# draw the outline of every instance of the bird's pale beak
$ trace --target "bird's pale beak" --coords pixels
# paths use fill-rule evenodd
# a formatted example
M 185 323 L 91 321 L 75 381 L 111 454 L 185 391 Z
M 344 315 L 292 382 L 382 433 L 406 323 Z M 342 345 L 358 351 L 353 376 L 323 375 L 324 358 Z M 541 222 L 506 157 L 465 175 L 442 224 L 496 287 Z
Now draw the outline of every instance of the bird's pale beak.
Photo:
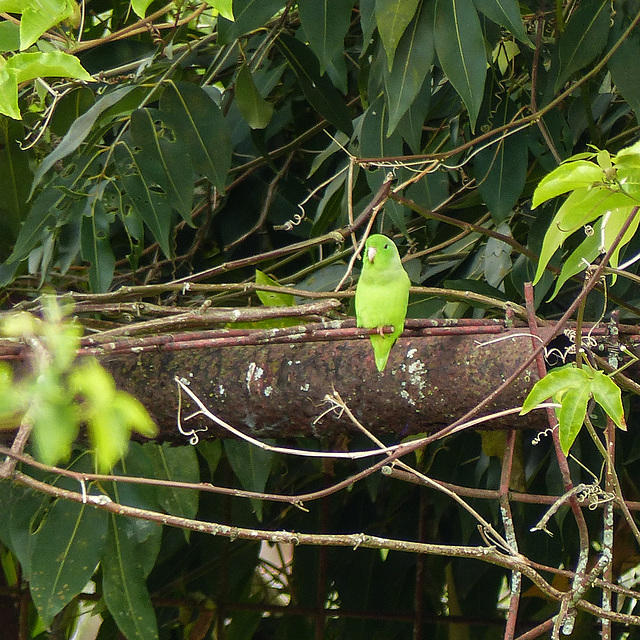
M 373 263 L 377 250 L 375 247 L 369 247 L 367 251 L 367 260 L 371 263 Z

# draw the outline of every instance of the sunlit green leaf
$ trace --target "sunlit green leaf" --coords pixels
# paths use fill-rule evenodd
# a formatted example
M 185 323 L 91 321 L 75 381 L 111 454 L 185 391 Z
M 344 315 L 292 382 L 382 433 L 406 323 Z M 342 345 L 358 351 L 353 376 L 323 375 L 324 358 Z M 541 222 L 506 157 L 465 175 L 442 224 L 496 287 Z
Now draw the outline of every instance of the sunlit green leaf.
M 559 425 L 559 438 L 562 449 L 565 455 L 567 455 L 583 424 L 587 409 L 587 405 L 590 398 L 590 384 L 584 384 L 581 386 L 575 386 L 568 390 L 562 395 L 561 402 L 561 407 L 558 413 Z
M 131 0 L 131 7 L 136 14 L 141 18 L 145 18 L 146 11 L 149 6 L 153 0 Z
M 591 384 L 591 391 L 596 402 L 604 409 L 607 414 L 620 429 L 625 430 L 627 429 L 622 402 L 620 387 L 608 376 L 601 371 L 594 371 L 593 378 Z
M 532 201 L 532 207 L 535 208 L 550 199 L 567 192 L 582 188 L 586 188 L 602 182 L 605 177 L 603 170 L 596 163 L 583 160 L 574 161 L 570 160 L 560 165 L 544 177 L 535 189 Z
M 526 414 L 537 406 L 560 393 L 570 389 L 588 386 L 589 380 L 589 374 L 583 369 L 577 369 L 574 364 L 570 364 L 551 371 L 535 384 L 525 401 L 521 411 L 521 415 Z
M 257 291 L 256 294 L 264 306 L 295 306 L 295 297 L 291 294 L 280 293 L 265 291 Z M 257 284 L 273 286 L 279 286 L 279 283 L 260 270 L 256 269 L 255 282 Z
M 18 53 L 7 60 L 7 68 L 14 70 L 17 81 L 21 83 L 40 77 L 67 77 L 91 82 L 92 77 L 82 66 L 78 58 L 63 52 L 58 51 L 43 53 Z
M 31 46 L 46 31 L 53 26 L 72 16 L 74 12 L 73 4 L 66 0 L 27 0 L 23 3 L 22 16 L 20 23 L 20 49 L 24 50 Z
M 233 0 L 207 0 L 207 4 L 211 6 L 217 11 L 225 18 L 230 21 L 234 21 L 233 10 Z
M 572 192 L 554 218 L 545 236 L 534 281 L 534 285 L 538 282 L 544 272 L 546 266 L 556 251 L 572 233 L 601 216 L 611 211 L 627 209 L 632 202 L 629 197 L 619 192 L 613 192 L 606 189 L 588 189 L 582 188 Z

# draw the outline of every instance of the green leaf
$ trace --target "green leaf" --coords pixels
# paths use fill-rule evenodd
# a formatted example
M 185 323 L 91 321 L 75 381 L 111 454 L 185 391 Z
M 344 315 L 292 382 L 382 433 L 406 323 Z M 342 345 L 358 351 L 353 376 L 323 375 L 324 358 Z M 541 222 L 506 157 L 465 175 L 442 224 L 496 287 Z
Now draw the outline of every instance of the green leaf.
M 313 54 L 310 48 L 287 34 L 281 34 L 276 41 L 278 47 L 292 68 L 297 77 L 305 96 L 314 109 L 338 129 L 351 136 L 353 130 L 351 116 L 342 96 L 326 75 L 320 75 L 319 64 L 317 59 Z
M 69 2 L 65 0 L 27 0 L 23 5 L 22 14 L 22 18 L 20 22 L 20 49 L 25 50 L 38 40 L 39 37 L 50 28 L 73 15 L 73 5 Z
M 192 227 L 191 211 L 195 176 L 190 162 L 185 162 L 185 156 L 188 156 L 189 150 L 179 138 L 171 142 L 162 134 L 162 126 L 158 132 L 155 122 L 162 116 L 156 109 L 144 108 L 132 112 L 130 129 L 132 142 L 138 148 L 134 151 L 137 166 L 146 183 L 157 192 L 161 190 L 164 196 L 187 223 Z
M 110 513 L 108 534 L 105 550 L 101 561 L 102 573 L 102 588 L 106 605 L 123 635 L 129 640 L 156 640 L 158 636 L 157 622 L 147 587 L 139 553 L 139 546 L 137 540 L 131 536 L 124 518 Z
M 19 53 L 9 58 L 6 64 L 6 68 L 14 71 L 18 83 L 26 82 L 41 77 L 55 77 L 74 78 L 85 81 L 92 81 L 92 77 L 82 66 L 78 58 L 64 52 L 56 51 L 45 53 Z
M 322 73 L 326 70 L 336 58 L 342 57 L 344 49 L 344 39 L 349 28 L 354 0 L 299 0 L 298 6 L 300 21 L 308 38 L 309 44 L 318 58 Z
M 24 129 L 22 124 L 0 115 L 0 176 L 2 176 L 2 190 L 3 196 L 0 205 L 0 210 L 3 214 L 0 228 L 4 230 L 4 234 L 11 242 L 15 241 L 19 231 L 21 222 L 25 219 L 28 211 L 27 201 L 29 190 L 28 186 L 32 176 L 29 161 L 29 153 L 21 149 L 19 142 L 24 139 Z
M 607 414 L 619 428 L 626 431 L 627 427 L 625 419 L 620 387 L 608 376 L 601 371 L 595 371 L 593 377 L 591 385 L 591 391 L 596 402 L 604 409 Z
M 592 235 L 586 237 L 584 241 L 579 245 L 563 263 L 561 272 L 558 277 L 553 295 L 549 300 L 553 300 L 567 280 L 574 275 L 582 271 L 599 256 L 611 246 L 632 210 L 631 206 L 610 210 L 594 224 Z M 618 246 L 611 256 L 610 263 L 613 268 L 617 267 L 620 250 L 629 242 L 634 235 L 640 222 L 640 218 L 636 216 L 622 238 Z M 612 283 L 615 283 L 616 274 L 612 274 Z
M 20 120 L 21 116 L 18 104 L 18 83 L 13 70 L 9 69 L 3 59 L 0 55 L 0 114 L 6 115 L 16 120 Z
M 562 450 L 566 456 L 567 455 L 583 424 L 586 414 L 588 402 L 590 398 L 591 392 L 589 383 L 572 388 L 564 393 L 561 399 L 561 407 L 558 414 L 559 424 L 559 438 Z
M 434 56 L 433 26 L 433 19 L 432 12 L 426 9 L 425 3 L 421 3 L 415 16 L 399 42 L 391 70 L 385 69 L 384 77 L 386 90 L 386 96 L 389 109 L 389 120 L 387 136 L 391 135 L 420 92 L 421 88 L 429 79 Z
M 414 15 L 420 0 L 376 0 L 375 6 L 376 20 L 379 34 L 387 56 L 388 68 L 391 71 L 394 60 L 396 49 L 401 38 Z
M 571 193 L 554 218 L 544 238 L 534 282 L 535 285 L 543 275 L 546 266 L 556 251 L 572 233 L 609 211 L 626 208 L 634 204 L 631 198 L 620 192 L 612 192 L 607 189 L 591 189 L 581 188 Z
M 612 76 L 612 80 L 624 99 L 631 107 L 635 113 L 636 120 L 640 121 L 640 83 L 637 82 L 637 70 L 635 65 L 628 64 L 630 60 L 635 60 L 640 59 L 640 40 L 636 37 L 634 32 L 627 37 L 613 55 L 608 62 L 608 68 Z
M 249 32 L 262 27 L 277 13 L 285 6 L 286 0 L 233 0 L 233 13 L 236 19 L 232 22 L 224 18 L 218 19 L 218 44 L 227 44 Z
M 517 0 L 474 0 L 475 7 L 489 19 L 505 28 L 516 38 L 532 49 L 533 45 L 525 30 L 519 6 Z
M 32 557 L 33 571 L 30 578 L 30 587 L 32 598 L 45 625 L 49 627 L 55 615 L 59 612 L 79 593 L 84 589 L 91 578 L 103 552 L 107 534 L 107 513 L 86 505 L 59 499 L 50 508 L 43 523 L 35 535 Z
M 172 253 L 169 243 L 169 238 L 172 228 L 173 215 L 172 210 L 166 199 L 156 192 L 151 191 L 151 186 L 145 180 L 142 174 L 142 170 L 138 163 L 139 155 L 134 154 L 133 150 L 125 142 L 115 146 L 114 154 L 121 176 L 121 183 L 131 203 L 153 235 L 166 257 L 170 257 Z
M 3 479 L 0 483 L 0 503 L 2 507 L 0 511 L 0 539 L 17 558 L 21 566 L 24 578 L 29 581 L 31 573 L 31 561 L 35 537 L 32 530 L 33 523 L 38 520 L 38 514 L 42 514 L 50 502 L 51 498 L 33 490 L 17 484 L 8 479 Z
M 560 67 L 559 73 L 555 85 L 556 91 L 577 71 L 591 63 L 602 51 L 607 41 L 611 16 L 611 4 L 609 0 L 583 0 L 578 6 L 560 37 L 558 44 Z
M 574 364 L 570 364 L 554 369 L 536 383 L 527 397 L 523 405 L 520 415 L 524 415 L 542 403 L 569 389 L 588 386 L 589 382 L 589 374 L 583 369 L 576 368 Z
M 33 441 L 36 452 L 36 457 L 45 464 L 54 465 L 69 458 L 73 443 L 79 433 L 79 415 L 72 399 L 63 385 L 56 371 L 50 367 L 38 377 L 37 384 L 33 389 L 34 396 L 30 410 L 33 423 Z
M 190 83 L 175 83 L 171 82 L 162 94 L 160 101 L 160 109 L 166 122 L 173 130 L 177 139 L 188 152 L 195 170 L 209 179 L 220 191 L 224 193 L 228 171 L 231 165 L 231 142 L 227 124 L 219 108 L 204 90 L 198 86 Z
M 109 108 L 117 103 L 133 90 L 134 85 L 119 88 L 110 93 L 106 94 L 87 111 L 74 122 L 65 136 L 51 153 L 45 157 L 35 172 L 29 198 L 33 195 L 35 189 L 48 170 L 53 167 L 56 163 L 74 152 L 82 143 L 89 134 L 98 117 Z
M 65 135 L 76 120 L 95 104 L 95 95 L 91 88 L 87 86 L 82 86 L 70 91 L 61 97 L 57 104 L 50 123 L 51 129 L 53 133 L 61 138 Z
M 295 298 L 292 294 L 288 294 L 264 291 L 256 291 L 257 295 L 264 306 L 295 306 Z M 256 269 L 255 280 L 256 284 L 264 285 L 277 286 L 280 284 L 279 283 L 260 270 Z
M 476 173 L 476 183 L 485 203 L 489 209 L 495 223 L 499 224 L 507 219 L 524 188 L 527 174 L 527 149 L 525 133 L 519 132 L 501 139 L 496 143 L 481 150 L 474 158 L 474 166 Z M 495 126 L 508 123 L 515 114 L 515 109 L 511 108 L 512 102 L 506 98 L 496 117 Z
M 12 52 L 18 49 L 20 45 L 20 26 L 9 21 L 4 21 L 0 23 L 0 53 Z
M 166 442 L 161 445 L 150 443 L 145 448 L 146 453 L 152 461 L 154 472 L 153 478 L 184 482 L 195 483 L 200 482 L 200 474 L 197 455 L 194 447 L 188 446 L 175 447 Z M 156 490 L 157 500 L 167 513 L 186 518 L 194 518 L 197 512 L 199 495 L 198 491 L 191 489 L 185 489 L 166 486 L 159 486 Z M 189 532 L 185 529 L 185 534 Z
M 89 272 L 89 282 L 91 289 L 94 293 L 100 293 L 108 291 L 112 281 L 115 268 L 115 257 L 110 243 L 109 230 L 114 217 L 112 213 L 107 213 L 102 197 L 108 182 L 102 181 L 93 187 L 88 195 L 82 220 L 81 241 L 83 259 L 90 263 Z
M 233 4 L 233 0 L 207 0 L 207 4 L 214 8 L 219 14 L 225 18 L 230 21 L 234 21 L 233 10 L 232 6 Z
M 263 492 L 270 474 L 275 455 L 270 451 L 265 450 L 243 440 L 224 440 L 224 446 L 230 465 L 245 490 L 257 492 Z M 262 521 L 262 501 L 257 499 L 251 500 L 258 521 Z M 272 440 L 264 442 L 272 444 Z
M 273 115 L 273 108 L 259 93 L 253 82 L 250 71 L 245 63 L 240 68 L 237 75 L 235 95 L 240 112 L 252 129 L 263 129 L 267 127 Z
M 540 181 L 534 192 L 532 202 L 533 209 L 550 199 L 567 192 L 582 188 L 587 188 L 603 181 L 605 175 L 601 167 L 593 162 L 582 160 L 574 160 L 570 158 L 548 174 Z
M 392 157 L 402 155 L 402 138 L 396 130 L 390 137 L 385 136 L 389 126 L 388 109 L 384 96 L 379 96 L 364 113 L 360 135 L 360 153 L 362 157 L 371 158 Z M 367 172 L 366 177 L 371 189 L 375 192 L 379 188 L 386 176 L 386 169 L 379 169 L 373 172 Z
M 434 31 L 436 52 L 442 69 L 467 107 L 471 128 L 475 130 L 475 123 L 482 103 L 487 66 L 487 61 L 482 30 L 476 10 L 470 0 L 437 0 L 435 8 L 435 22 Z
M 154 0 L 131 0 L 131 7 L 136 14 L 141 18 L 145 18 L 146 11 L 149 6 Z

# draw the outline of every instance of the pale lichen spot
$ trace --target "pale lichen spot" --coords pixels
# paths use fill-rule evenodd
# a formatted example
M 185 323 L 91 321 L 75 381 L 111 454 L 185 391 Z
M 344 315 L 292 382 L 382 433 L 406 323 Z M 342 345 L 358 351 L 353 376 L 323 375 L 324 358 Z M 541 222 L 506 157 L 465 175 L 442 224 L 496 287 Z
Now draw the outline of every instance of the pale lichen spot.
M 300 387 L 300 390 L 304 392 L 307 392 L 310 388 L 310 387 L 309 383 L 306 383 Z
M 264 390 L 264 395 L 268 397 L 269 396 L 270 396 L 273 390 L 272 386 L 268 385 Z
M 408 392 L 404 389 L 403 388 L 400 392 L 400 396 L 409 404 L 413 406 L 416 404 L 414 400 Z

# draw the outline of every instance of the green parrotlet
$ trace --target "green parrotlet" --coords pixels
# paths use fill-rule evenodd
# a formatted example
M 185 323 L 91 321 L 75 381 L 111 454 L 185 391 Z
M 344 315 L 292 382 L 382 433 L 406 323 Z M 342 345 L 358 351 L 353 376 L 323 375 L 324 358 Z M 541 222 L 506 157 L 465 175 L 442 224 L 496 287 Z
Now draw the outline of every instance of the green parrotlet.
M 355 307 L 358 326 L 371 329 L 375 328 L 379 330 L 379 335 L 370 335 L 374 352 L 377 369 L 381 372 L 385 369 L 390 350 L 403 330 L 407 311 L 410 282 L 409 278 L 402 265 L 396 244 L 389 238 L 379 233 L 369 236 L 364 246 L 363 267 L 357 286 L 355 296 Z M 393 333 L 382 334 L 382 327 L 393 325 Z

